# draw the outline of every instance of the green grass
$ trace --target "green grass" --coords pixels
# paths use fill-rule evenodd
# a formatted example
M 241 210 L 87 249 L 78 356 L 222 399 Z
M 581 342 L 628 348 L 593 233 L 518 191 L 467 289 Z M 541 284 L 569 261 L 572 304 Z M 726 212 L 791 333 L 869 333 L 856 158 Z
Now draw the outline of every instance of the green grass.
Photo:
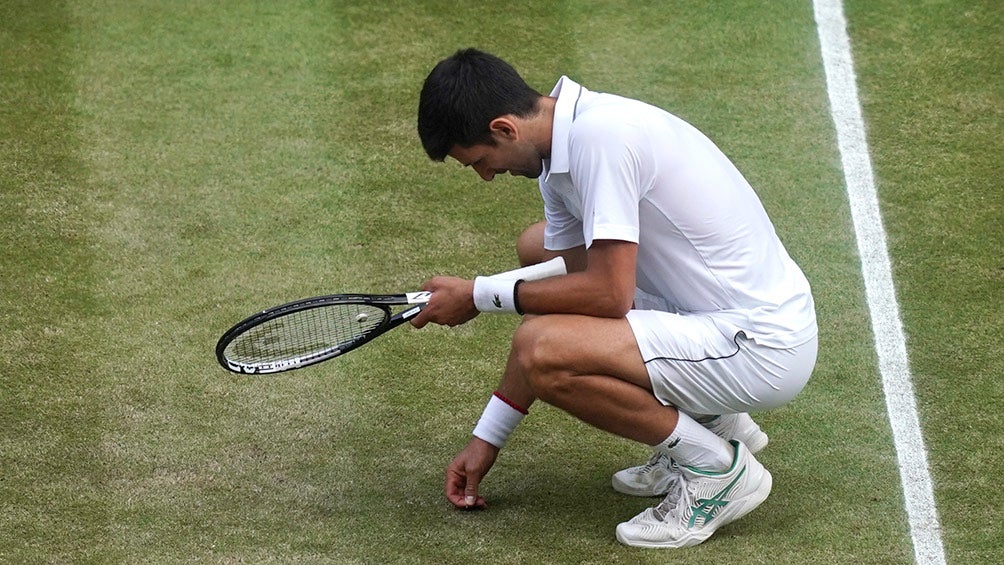
M 905 563 L 912 553 L 809 2 L 515 2 L 500 6 L 444 2 L 18 2 L 0 0 L 0 317 L 0 561 L 9 562 L 618 562 Z M 564 73 L 592 88 L 644 98 L 682 115 L 709 133 L 752 179 L 787 246 L 814 283 L 822 332 L 818 368 L 808 388 L 791 405 L 758 417 L 773 441 L 761 458 L 775 476 L 775 491 L 762 508 L 695 549 L 670 553 L 621 547 L 612 529 L 651 502 L 614 495 L 608 475 L 647 456 L 645 449 L 589 428 L 544 405 L 535 406 L 482 487 L 492 507 L 478 514 L 452 511 L 442 496 L 442 468 L 463 443 L 497 379 L 516 318 L 484 316 L 459 329 L 400 330 L 350 356 L 308 370 L 266 378 L 229 376 L 215 365 L 211 347 L 230 323 L 265 305 L 322 292 L 406 290 L 439 273 L 470 275 L 514 267 L 513 238 L 542 212 L 534 183 L 509 178 L 485 184 L 456 165 L 429 163 L 413 131 L 418 88 L 428 69 L 443 56 L 471 44 L 511 60 L 542 91 Z M 888 1 L 847 3 L 858 74 L 949 562 L 993 562 L 1002 559 L 1002 501 L 991 495 L 1001 462 L 1002 289 L 1001 10 L 991 2 Z
M 1004 499 L 985 495 L 994 491 L 1002 466 L 1004 415 L 992 407 L 1004 405 L 1004 333 L 998 330 L 1004 315 L 1004 260 L 1000 254 L 1004 244 L 1004 197 L 1000 179 L 1004 178 L 1004 63 L 999 39 L 1004 28 L 1004 12 L 998 2 L 944 2 L 928 1 L 912 3 L 888 2 L 851 4 L 852 34 L 861 39 L 857 55 L 863 102 L 868 119 L 903 317 L 909 339 L 912 370 L 931 461 L 936 500 L 941 513 L 949 555 L 957 562 L 995 562 L 1004 557 Z

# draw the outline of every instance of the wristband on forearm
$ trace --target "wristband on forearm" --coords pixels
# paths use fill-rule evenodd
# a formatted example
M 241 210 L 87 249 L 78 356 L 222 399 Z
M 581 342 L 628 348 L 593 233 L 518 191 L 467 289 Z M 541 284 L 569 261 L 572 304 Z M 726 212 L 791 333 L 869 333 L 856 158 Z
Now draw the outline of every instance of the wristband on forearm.
M 475 306 L 479 312 L 502 313 L 522 313 L 518 303 L 516 289 L 521 280 L 502 280 L 491 277 L 479 276 L 474 279 L 474 288 L 473 295 Z
M 491 444 L 500 449 L 504 446 L 508 438 L 517 426 L 527 414 L 526 410 L 505 398 L 496 391 L 492 396 L 473 432 L 474 436 Z

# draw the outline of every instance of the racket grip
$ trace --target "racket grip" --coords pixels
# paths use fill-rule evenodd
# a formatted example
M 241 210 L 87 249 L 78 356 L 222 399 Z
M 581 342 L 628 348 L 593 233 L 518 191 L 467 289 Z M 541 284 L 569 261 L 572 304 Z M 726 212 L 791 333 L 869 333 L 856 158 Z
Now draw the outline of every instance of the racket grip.
M 563 257 L 557 257 L 541 263 L 493 275 L 489 278 L 500 280 L 538 280 L 566 274 L 567 272 Z

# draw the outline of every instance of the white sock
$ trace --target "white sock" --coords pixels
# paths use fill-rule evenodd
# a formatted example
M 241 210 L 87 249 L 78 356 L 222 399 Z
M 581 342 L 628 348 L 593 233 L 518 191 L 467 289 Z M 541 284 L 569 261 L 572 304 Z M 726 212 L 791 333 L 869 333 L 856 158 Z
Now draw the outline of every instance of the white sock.
M 661 443 L 652 447 L 656 450 L 667 454 L 679 464 L 710 472 L 723 472 L 729 469 L 733 463 L 734 451 L 731 445 L 684 413 L 679 412 L 678 424 L 672 433 Z

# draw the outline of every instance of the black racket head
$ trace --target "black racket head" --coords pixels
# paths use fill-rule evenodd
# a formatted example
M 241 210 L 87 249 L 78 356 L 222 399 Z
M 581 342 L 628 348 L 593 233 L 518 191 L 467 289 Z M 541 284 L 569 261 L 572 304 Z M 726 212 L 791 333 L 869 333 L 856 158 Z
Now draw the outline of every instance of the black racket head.
M 333 295 L 302 300 L 273 308 L 254 315 L 238 323 L 221 337 L 216 346 L 216 355 L 221 366 L 230 371 L 247 374 L 275 373 L 300 368 L 327 360 L 352 350 L 390 329 L 392 312 L 387 304 L 375 303 L 364 296 Z

